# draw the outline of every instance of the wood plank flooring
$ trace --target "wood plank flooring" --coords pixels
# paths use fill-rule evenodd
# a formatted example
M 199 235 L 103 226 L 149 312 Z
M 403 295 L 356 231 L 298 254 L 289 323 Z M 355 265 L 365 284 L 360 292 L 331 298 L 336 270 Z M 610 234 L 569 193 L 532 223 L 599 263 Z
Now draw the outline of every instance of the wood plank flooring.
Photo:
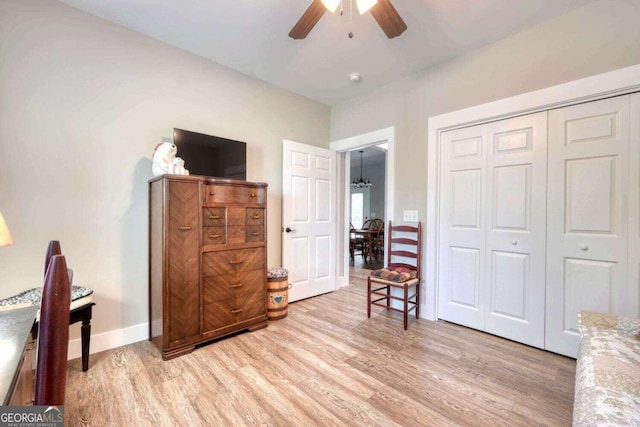
M 68 426 L 234 426 L 255 425 L 278 426 L 370 426 L 505 426 L 534 425 L 567 426 L 571 424 L 575 367 L 573 360 L 442 321 L 432 322 L 411 317 L 408 331 L 403 331 L 401 314 L 375 308 L 370 319 L 366 317 L 366 270 L 352 268 L 352 286 L 318 297 L 290 304 L 288 317 L 270 324 L 268 328 L 251 333 L 245 333 L 201 347 L 192 353 L 167 362 L 161 360 L 160 352 L 149 342 L 145 341 L 92 355 L 89 372 L 82 373 L 80 359 L 69 362 L 65 415 Z

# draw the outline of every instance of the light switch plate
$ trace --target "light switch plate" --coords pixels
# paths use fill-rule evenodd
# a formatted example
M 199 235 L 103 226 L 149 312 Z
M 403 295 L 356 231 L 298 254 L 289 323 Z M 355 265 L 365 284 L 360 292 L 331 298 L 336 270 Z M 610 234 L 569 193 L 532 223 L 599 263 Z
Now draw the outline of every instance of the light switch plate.
M 418 222 L 418 211 L 416 210 L 404 210 L 403 213 L 403 220 L 406 222 Z

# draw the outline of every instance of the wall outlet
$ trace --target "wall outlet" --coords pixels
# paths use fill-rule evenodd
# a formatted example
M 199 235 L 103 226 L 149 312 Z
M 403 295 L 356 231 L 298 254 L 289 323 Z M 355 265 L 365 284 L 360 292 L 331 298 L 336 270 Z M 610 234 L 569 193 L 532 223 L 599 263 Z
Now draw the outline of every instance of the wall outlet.
M 403 213 L 403 220 L 406 222 L 418 222 L 418 211 L 416 210 L 404 210 Z

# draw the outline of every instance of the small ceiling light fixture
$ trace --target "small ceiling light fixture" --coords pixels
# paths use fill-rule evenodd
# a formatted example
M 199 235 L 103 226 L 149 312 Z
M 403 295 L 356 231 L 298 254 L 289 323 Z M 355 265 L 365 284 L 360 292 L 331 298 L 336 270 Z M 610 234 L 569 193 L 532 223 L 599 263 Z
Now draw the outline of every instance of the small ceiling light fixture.
M 377 4 L 378 0 L 356 0 L 356 2 L 360 15 L 362 15 L 368 11 L 376 4 Z
M 355 0 L 358 10 L 361 15 L 365 13 L 379 1 L 377 0 Z M 333 13 L 337 10 L 338 4 L 339 6 L 342 0 L 321 0 L 322 3 L 329 12 Z
M 1 211 L 0 213 L 0 247 L 9 246 L 13 244 L 13 240 L 6 223 L 3 217 Z
M 341 2 L 341 0 L 321 0 L 322 3 L 329 12 L 334 13 Z
M 355 84 L 360 82 L 361 78 L 361 76 L 359 73 L 355 72 L 350 74 L 349 75 L 349 80 L 353 83 Z
M 372 187 L 372 184 L 369 179 L 363 178 L 362 167 L 362 160 L 363 150 L 359 150 L 361 157 L 361 167 L 360 178 L 357 178 L 352 181 L 351 186 L 353 188 L 368 188 Z

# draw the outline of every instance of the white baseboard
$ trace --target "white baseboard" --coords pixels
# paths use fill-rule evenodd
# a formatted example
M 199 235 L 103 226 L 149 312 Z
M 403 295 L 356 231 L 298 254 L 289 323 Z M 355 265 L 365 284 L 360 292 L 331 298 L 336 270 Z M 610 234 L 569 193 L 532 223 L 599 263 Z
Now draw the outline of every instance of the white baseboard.
M 349 277 L 347 276 L 339 276 L 337 279 L 337 287 L 340 288 L 342 287 L 349 286 Z
M 90 354 L 96 353 L 148 339 L 149 335 L 149 324 L 146 322 L 141 324 L 136 325 L 121 329 L 109 331 L 91 336 L 90 343 Z M 68 360 L 76 359 L 81 357 L 81 338 L 70 340 L 68 350 Z

